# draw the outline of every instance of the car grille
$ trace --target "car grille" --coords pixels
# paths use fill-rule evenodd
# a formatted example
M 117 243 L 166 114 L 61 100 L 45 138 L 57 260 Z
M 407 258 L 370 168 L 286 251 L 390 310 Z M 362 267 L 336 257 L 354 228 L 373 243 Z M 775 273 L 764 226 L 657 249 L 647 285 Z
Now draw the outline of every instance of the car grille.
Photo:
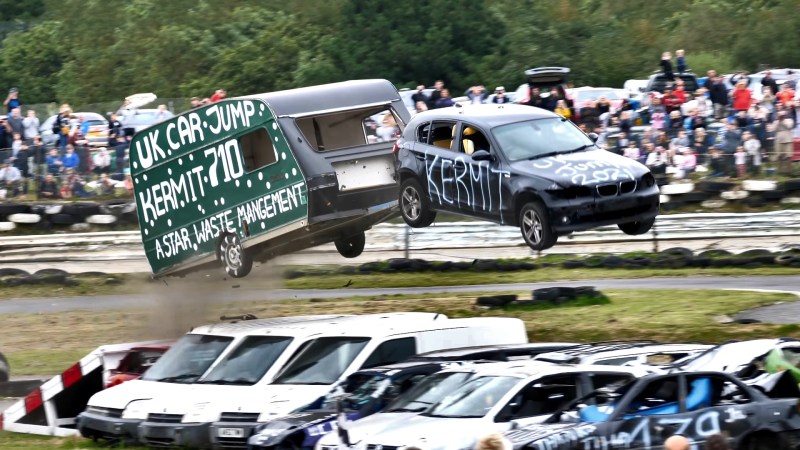
M 222 437 L 217 437 L 217 445 L 218 447 L 226 450 L 231 449 L 229 450 L 247 449 L 248 447 L 247 443 L 248 439 L 247 437 L 238 438 Z
M 397 446 L 385 446 L 378 444 L 371 444 L 367 445 L 367 450 L 397 450 L 400 448 Z
M 258 416 L 261 414 L 257 413 L 251 413 L 229 412 L 223 412 L 220 418 L 220 422 L 248 423 L 257 422 Z
M 337 450 L 338 448 L 337 446 L 329 445 L 322 445 L 320 449 L 321 450 Z
M 123 413 L 123 409 L 112 408 L 100 407 L 91 407 L 91 406 L 87 408 L 87 412 L 93 413 L 99 415 L 111 418 L 121 418 Z
M 612 197 L 614 196 L 628 194 L 635 191 L 637 186 L 637 181 L 633 180 L 627 180 L 617 183 L 610 183 L 598 185 L 596 188 L 598 195 L 602 197 Z
M 168 414 L 154 413 L 150 413 L 147 420 L 148 422 L 161 423 L 180 423 L 183 416 L 179 414 Z
M 156 438 L 144 436 L 142 438 L 144 442 L 148 447 L 157 448 L 170 448 L 175 447 L 175 443 L 174 439 L 170 438 Z

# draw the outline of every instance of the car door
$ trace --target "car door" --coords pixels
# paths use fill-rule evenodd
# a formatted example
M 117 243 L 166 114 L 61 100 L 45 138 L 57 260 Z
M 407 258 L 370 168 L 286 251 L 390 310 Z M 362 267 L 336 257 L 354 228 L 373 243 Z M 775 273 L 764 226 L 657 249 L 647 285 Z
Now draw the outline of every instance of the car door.
M 546 376 L 530 382 L 517 392 L 500 410 L 495 416 L 494 422 L 500 424 L 508 424 L 506 429 L 510 428 L 512 420 L 517 426 L 522 427 L 533 424 L 541 423 L 557 410 L 582 394 L 583 388 L 579 374 L 573 373 L 565 373 L 551 376 Z
M 461 122 L 457 131 L 454 143 L 456 154 L 453 165 L 453 182 L 449 184 L 451 191 L 460 212 L 464 214 L 500 222 L 500 204 L 502 200 L 500 160 L 496 156 L 487 135 L 481 128 L 474 124 Z
M 456 121 L 436 120 L 420 127 L 417 136 L 418 145 L 415 146 L 415 151 L 424 161 L 424 179 L 420 180 L 422 187 L 428 194 L 431 206 L 435 209 L 456 209 L 456 201 L 452 198 L 454 175 L 453 166 L 456 155 L 453 149 L 453 133 L 456 129 Z

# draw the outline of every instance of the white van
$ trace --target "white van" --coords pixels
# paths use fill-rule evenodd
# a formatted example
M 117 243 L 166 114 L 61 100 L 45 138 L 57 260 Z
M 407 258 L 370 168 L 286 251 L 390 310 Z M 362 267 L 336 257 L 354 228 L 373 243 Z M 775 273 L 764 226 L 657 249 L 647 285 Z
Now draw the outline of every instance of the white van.
M 291 353 L 284 355 L 287 343 L 280 339 L 269 339 L 274 330 L 280 329 L 282 336 L 302 335 L 299 343 L 289 343 L 289 351 L 295 351 L 306 339 L 308 325 L 315 322 L 335 320 L 347 316 L 339 315 L 317 315 L 241 321 L 233 323 L 222 323 L 197 327 L 181 338 L 138 380 L 133 380 L 99 392 L 91 397 L 85 411 L 78 416 L 77 427 L 83 436 L 95 439 L 107 439 L 115 441 L 135 441 L 138 424 L 146 417 L 141 416 L 143 404 L 168 392 L 172 394 L 186 391 L 188 387 L 206 374 L 214 371 L 220 361 L 225 360 L 236 350 L 255 341 L 259 344 L 260 356 L 276 348 L 282 350 L 272 354 L 273 359 L 261 361 L 260 369 L 269 372 L 271 363 L 279 363 L 272 375 L 285 363 Z
M 313 401 L 327 393 L 332 386 L 357 370 L 400 361 L 418 353 L 465 346 L 522 343 L 528 341 L 522 320 L 507 318 L 448 319 L 445 315 L 430 313 L 392 313 L 345 317 L 307 325 L 315 332 L 307 335 L 303 344 L 299 335 L 284 353 L 292 356 L 287 364 L 282 356 L 258 382 L 238 382 L 239 370 L 227 370 L 238 365 L 237 350 L 232 351 L 229 364 L 223 361 L 186 391 L 158 396 L 146 405 L 146 419 L 139 426 L 139 441 L 149 446 L 185 446 L 195 448 L 207 448 L 211 443 L 211 430 L 219 437 L 238 439 L 244 444 L 251 431 L 257 424 L 288 413 Z M 284 335 L 285 329 L 272 327 L 269 332 L 274 336 Z M 223 373 L 229 373 L 232 378 L 224 377 Z

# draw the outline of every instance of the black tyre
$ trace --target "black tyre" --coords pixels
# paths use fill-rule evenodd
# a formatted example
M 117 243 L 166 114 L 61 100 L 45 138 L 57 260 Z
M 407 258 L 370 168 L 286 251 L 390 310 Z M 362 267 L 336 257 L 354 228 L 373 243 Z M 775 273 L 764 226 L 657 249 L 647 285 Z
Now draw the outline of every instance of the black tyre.
M 27 276 L 30 274 L 26 271 L 21 269 L 13 268 L 0 268 L 0 277 L 5 276 Z
M 75 202 L 77 203 L 68 204 L 63 206 L 61 213 L 68 214 L 80 217 L 86 217 L 92 215 L 100 214 L 101 212 L 99 204 L 91 202 Z
M 401 184 L 399 199 L 399 205 L 401 214 L 405 222 L 410 226 L 414 228 L 419 228 L 426 227 L 433 223 L 436 217 L 436 212 L 431 209 L 429 200 L 416 180 L 411 178 L 406 180 Z
M 735 183 L 730 182 L 718 181 L 702 181 L 696 185 L 696 190 L 713 193 L 719 193 L 730 189 L 735 186 Z
M 618 224 L 618 228 L 624 233 L 630 235 L 639 235 L 644 234 L 650 231 L 655 222 L 655 217 L 647 220 L 641 221 Z
M 552 287 L 550 288 L 541 288 L 533 290 L 532 295 L 533 300 L 542 301 L 555 301 L 560 297 L 561 293 L 561 288 L 557 287 Z
M 358 256 L 363 252 L 365 245 L 365 234 L 363 231 L 354 235 L 334 241 L 336 248 L 340 255 L 346 258 L 354 258 Z
M 5 216 L 9 215 L 16 214 L 28 213 L 30 210 L 30 206 L 26 204 L 6 203 L 0 203 L 0 215 Z
M 10 367 L 7 360 L 1 352 L 0 354 L 0 382 L 5 382 L 9 381 L 10 377 Z
M 561 263 L 561 264 L 563 268 L 568 269 L 585 267 L 585 263 L 583 261 L 577 260 L 566 260 Z
M 681 257 L 690 258 L 694 255 L 691 249 L 680 247 L 673 247 L 664 250 L 659 253 L 661 255 L 677 257 Z
M 248 252 L 244 248 L 238 235 L 234 233 L 227 233 L 220 238 L 219 245 L 219 257 L 227 274 L 235 278 L 240 278 L 246 276 L 251 271 L 253 262 L 252 258 Z
M 33 275 L 39 277 L 52 276 L 50 275 L 68 276 L 68 272 L 60 269 L 51 268 L 47 268 L 36 271 Z
M 700 191 L 696 191 L 680 195 L 680 200 L 687 203 L 700 203 L 707 200 L 711 197 L 711 193 Z
M 56 214 L 47 216 L 50 223 L 62 225 L 70 225 L 81 222 L 82 220 L 81 218 L 68 214 Z
M 727 250 L 721 249 L 712 249 L 710 250 L 706 250 L 699 253 L 698 256 L 703 257 L 707 257 L 711 258 L 718 257 L 725 257 L 730 256 L 733 254 Z
M 523 238 L 528 246 L 534 250 L 544 250 L 552 247 L 557 242 L 557 235 L 553 232 L 549 216 L 541 203 L 535 202 L 531 202 L 526 204 L 521 208 L 518 222 Z

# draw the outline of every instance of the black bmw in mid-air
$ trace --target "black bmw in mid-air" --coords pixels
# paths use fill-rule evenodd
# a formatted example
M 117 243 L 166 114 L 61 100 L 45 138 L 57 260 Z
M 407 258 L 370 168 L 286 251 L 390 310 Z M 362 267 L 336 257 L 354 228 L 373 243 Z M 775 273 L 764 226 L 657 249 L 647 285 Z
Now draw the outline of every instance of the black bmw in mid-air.
M 659 191 L 651 172 L 637 161 L 603 150 L 595 145 L 596 136 L 587 135 L 565 118 L 551 112 L 530 106 L 489 104 L 448 107 L 417 114 L 408 124 L 395 147 L 395 167 L 400 183 L 399 205 L 405 222 L 412 227 L 424 227 L 432 224 L 438 211 L 449 212 L 520 227 L 525 242 L 534 250 L 548 249 L 556 243 L 558 236 L 606 225 L 617 225 L 626 234 L 637 235 L 650 231 L 659 210 Z

